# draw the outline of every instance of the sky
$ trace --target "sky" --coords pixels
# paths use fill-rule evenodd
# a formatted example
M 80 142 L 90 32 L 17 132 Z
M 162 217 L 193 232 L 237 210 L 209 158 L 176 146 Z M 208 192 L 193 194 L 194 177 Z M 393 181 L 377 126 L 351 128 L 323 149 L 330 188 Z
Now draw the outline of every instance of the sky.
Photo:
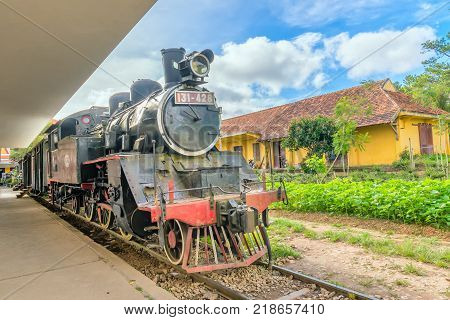
M 340 0 L 194 0 L 159 0 L 113 51 L 102 64 L 54 117 L 58 119 L 93 105 L 107 106 L 109 95 L 121 91 L 127 91 L 134 80 L 148 78 L 162 82 L 161 48 L 183 47 L 188 51 L 199 51 L 208 48 L 214 51 L 215 59 L 211 66 L 207 88 L 214 92 L 226 118 L 267 108 L 356 85 L 365 80 L 389 79 L 400 82 L 408 74 L 416 74 L 424 70 L 420 62 L 430 57 L 421 51 L 421 43 L 445 36 L 450 29 L 449 1 L 363 0 L 344 1 Z

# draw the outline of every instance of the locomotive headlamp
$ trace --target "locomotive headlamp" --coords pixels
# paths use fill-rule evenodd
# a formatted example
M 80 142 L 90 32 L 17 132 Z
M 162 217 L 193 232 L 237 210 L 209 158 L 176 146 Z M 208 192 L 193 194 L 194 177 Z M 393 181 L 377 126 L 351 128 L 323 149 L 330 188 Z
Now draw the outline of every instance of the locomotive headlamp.
M 177 66 L 180 72 L 182 79 L 182 83 L 187 83 L 192 85 L 196 85 L 201 83 L 205 83 L 204 78 L 208 76 L 210 69 L 210 64 L 214 59 L 214 55 L 212 51 L 207 49 L 200 52 L 195 51 L 185 56 L 183 60 L 179 62 Z
M 208 59 L 203 55 L 200 53 L 196 53 L 190 61 L 190 68 L 193 74 L 198 77 L 202 78 L 207 76 L 210 68 Z

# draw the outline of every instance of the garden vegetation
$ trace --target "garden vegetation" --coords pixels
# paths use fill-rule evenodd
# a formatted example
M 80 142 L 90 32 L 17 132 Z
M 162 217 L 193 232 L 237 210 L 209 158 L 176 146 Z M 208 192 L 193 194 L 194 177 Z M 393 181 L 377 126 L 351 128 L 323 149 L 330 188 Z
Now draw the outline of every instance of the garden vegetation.
M 289 204 L 284 206 L 281 202 L 273 205 L 274 208 L 302 212 L 322 212 L 355 216 L 367 218 L 377 218 L 395 220 L 407 223 L 425 224 L 446 229 L 450 229 L 450 180 L 435 180 L 427 179 L 420 181 L 409 181 L 397 179 L 382 181 L 353 181 L 349 179 L 336 179 L 323 184 L 308 183 L 303 185 L 295 182 L 286 182 L 286 189 L 289 196 Z

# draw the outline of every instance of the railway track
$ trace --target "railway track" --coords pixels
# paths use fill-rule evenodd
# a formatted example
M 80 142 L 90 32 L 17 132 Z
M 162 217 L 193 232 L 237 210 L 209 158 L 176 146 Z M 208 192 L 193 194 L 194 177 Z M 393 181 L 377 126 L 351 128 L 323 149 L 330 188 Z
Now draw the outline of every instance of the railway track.
M 69 208 L 64 207 L 62 213 L 74 218 L 82 224 L 87 225 L 100 231 L 105 232 L 114 238 L 125 243 L 138 251 L 143 251 L 159 262 L 167 265 L 177 273 L 182 274 L 196 282 L 203 284 L 213 292 L 217 292 L 222 299 L 239 300 L 246 300 L 258 298 L 253 295 L 235 289 L 224 281 L 215 280 L 207 274 L 201 274 L 195 273 L 187 274 L 181 267 L 170 264 L 164 254 L 156 251 L 154 245 L 131 240 L 126 241 L 119 233 L 113 230 L 104 228 L 95 222 L 86 220 L 83 216 L 72 212 Z M 377 300 L 374 297 L 354 290 L 325 281 L 297 271 L 291 270 L 281 266 L 273 265 L 271 269 L 283 276 L 300 283 L 312 285 L 330 292 L 333 292 L 345 299 L 368 300 Z M 57 214 L 61 212 L 60 208 L 44 198 L 39 196 L 31 195 L 31 197 L 46 207 L 51 211 Z M 269 269 L 269 266 L 263 262 L 257 264 L 264 269 Z M 80 228 L 69 220 L 68 222 L 80 230 Z

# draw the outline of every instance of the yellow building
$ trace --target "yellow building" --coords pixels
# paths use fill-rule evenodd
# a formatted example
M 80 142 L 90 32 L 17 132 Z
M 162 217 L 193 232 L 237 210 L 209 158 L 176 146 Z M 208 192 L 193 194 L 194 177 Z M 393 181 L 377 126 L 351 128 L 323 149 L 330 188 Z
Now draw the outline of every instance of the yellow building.
M 0 178 L 2 178 L 2 174 L 5 173 L 10 173 L 14 167 L 14 165 L 11 160 L 10 157 L 10 149 L 8 148 L 0 148 Z
M 353 150 L 348 153 L 349 166 L 385 165 L 389 164 L 398 159 L 401 152 L 405 150 L 412 150 L 414 154 L 450 153 L 449 137 L 448 132 L 438 133 L 437 120 L 439 115 L 448 116 L 447 112 L 416 104 L 409 96 L 397 91 L 390 80 L 386 79 L 369 85 L 362 85 L 322 95 L 232 118 L 223 121 L 221 131 L 221 138 L 218 144 L 219 150 L 228 150 L 241 151 L 248 161 L 253 160 L 258 167 L 268 167 L 270 158 L 274 167 L 280 167 L 283 162 L 295 166 L 302 162 L 306 154 L 306 150 L 292 152 L 281 147 L 280 143 L 287 135 L 290 124 L 294 119 L 313 117 L 320 115 L 329 117 L 333 115 L 336 102 L 344 96 L 362 98 L 371 106 L 371 115 L 357 118 L 359 132 L 369 134 L 369 141 L 365 146 L 365 151 Z

